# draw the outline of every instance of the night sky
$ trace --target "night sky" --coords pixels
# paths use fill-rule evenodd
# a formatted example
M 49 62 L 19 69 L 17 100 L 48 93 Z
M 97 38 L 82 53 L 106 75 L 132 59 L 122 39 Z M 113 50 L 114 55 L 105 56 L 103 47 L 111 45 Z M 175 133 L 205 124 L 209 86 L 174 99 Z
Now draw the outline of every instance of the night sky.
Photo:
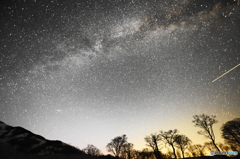
M 133 143 L 135 148 L 140 150 L 146 146 L 144 137 L 160 130 L 178 129 L 180 133 L 188 136 L 193 142 L 202 144 L 208 140 L 197 134 L 198 128 L 194 127 L 192 116 L 196 114 L 216 114 L 219 123 L 214 126 L 218 142 L 224 142 L 220 138 L 220 128 L 223 123 L 240 116 L 240 67 L 237 67 L 219 79 L 212 81 L 240 63 L 240 6 L 237 1 L 231 0 L 95 0 L 41 0 L 3 0 L 0 5 L 0 120 L 10 125 L 23 127 L 48 139 L 55 140 L 60 140 L 82 149 L 89 144 L 94 145 L 106 153 L 106 146 L 114 137 L 126 134 L 129 142 Z

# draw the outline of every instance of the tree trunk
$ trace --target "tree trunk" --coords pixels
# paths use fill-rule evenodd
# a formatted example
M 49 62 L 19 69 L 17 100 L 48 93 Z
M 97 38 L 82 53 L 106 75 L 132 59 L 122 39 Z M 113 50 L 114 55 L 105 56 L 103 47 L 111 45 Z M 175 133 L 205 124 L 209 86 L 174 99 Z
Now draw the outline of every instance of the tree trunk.
M 156 159 L 162 159 L 162 154 L 161 156 L 160 152 L 158 148 L 157 141 L 155 140 L 154 142 L 156 147 L 154 151 L 156 152 L 154 152 Z
M 182 148 L 181 150 L 182 154 L 182 158 L 185 158 L 184 154 L 184 150 Z
M 157 159 L 162 159 L 162 157 L 159 151 L 157 149 L 156 151 L 155 149 L 154 154 L 156 158 Z
M 221 151 L 220 150 L 215 143 L 215 142 L 212 138 L 212 142 L 213 144 L 217 150 L 217 151 Z
M 177 159 L 177 158 L 175 150 L 174 145 L 171 145 L 173 150 L 173 152 L 175 159 Z

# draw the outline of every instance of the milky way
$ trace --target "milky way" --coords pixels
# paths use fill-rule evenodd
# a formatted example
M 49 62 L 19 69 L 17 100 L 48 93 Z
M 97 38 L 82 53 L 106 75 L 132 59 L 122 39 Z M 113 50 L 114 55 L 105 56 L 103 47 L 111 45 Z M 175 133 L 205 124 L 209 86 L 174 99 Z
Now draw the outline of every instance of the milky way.
M 0 119 L 8 124 L 22 126 L 49 139 L 58 139 L 83 149 L 88 144 L 94 144 L 104 152 L 107 144 L 112 138 L 125 133 L 138 150 L 145 147 L 144 136 L 159 130 L 167 130 L 176 128 L 196 142 L 202 138 L 188 131 L 195 130 L 191 121 L 193 115 L 202 113 L 211 114 L 216 114 L 220 124 L 216 128 L 218 139 L 220 135 L 219 129 L 222 123 L 240 116 L 240 68 L 236 68 L 215 82 L 213 80 L 240 63 L 240 7 L 235 0 L 185 0 L 179 1 L 169 0 L 95 1 L 70 1 L 53 0 L 49 1 L 27 0 L 9 0 L 1 3 L 0 34 L 0 84 L 1 88 L 0 103 Z

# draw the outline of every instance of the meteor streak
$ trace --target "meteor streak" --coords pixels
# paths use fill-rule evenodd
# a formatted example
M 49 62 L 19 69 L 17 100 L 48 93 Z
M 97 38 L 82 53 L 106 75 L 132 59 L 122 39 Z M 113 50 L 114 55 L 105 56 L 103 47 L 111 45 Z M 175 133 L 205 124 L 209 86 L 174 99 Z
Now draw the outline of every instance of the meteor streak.
M 240 64 L 237 65 L 226 72 L 212 81 L 213 82 L 217 81 L 218 80 L 228 73 L 230 72 L 239 66 L 240 66 Z

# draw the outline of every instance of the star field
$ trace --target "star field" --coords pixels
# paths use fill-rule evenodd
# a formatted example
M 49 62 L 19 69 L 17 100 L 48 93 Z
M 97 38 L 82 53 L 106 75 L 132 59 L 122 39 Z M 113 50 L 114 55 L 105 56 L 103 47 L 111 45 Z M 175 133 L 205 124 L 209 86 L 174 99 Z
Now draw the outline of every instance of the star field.
M 49 139 L 58 139 L 83 149 L 88 144 L 93 144 L 105 152 L 105 146 L 113 137 L 123 134 L 127 135 L 130 142 L 134 143 L 136 150 L 145 147 L 144 136 L 159 130 L 167 130 L 177 128 L 195 142 L 201 142 L 201 137 L 190 132 L 195 130 L 191 122 L 193 115 L 202 113 L 211 114 L 216 114 L 220 124 L 215 126 L 217 139 L 221 141 L 219 127 L 224 122 L 240 116 L 240 93 L 240 68 L 237 68 L 215 82 L 211 82 L 221 75 L 240 63 L 240 7 L 235 0 L 212 0 L 189 0 L 175 1 L 164 0 L 100 1 L 71 1 L 53 0 L 49 1 L 29 0 L 13 0 L 1 2 L 0 21 L 0 120 L 12 125 L 18 125 L 26 128 Z

